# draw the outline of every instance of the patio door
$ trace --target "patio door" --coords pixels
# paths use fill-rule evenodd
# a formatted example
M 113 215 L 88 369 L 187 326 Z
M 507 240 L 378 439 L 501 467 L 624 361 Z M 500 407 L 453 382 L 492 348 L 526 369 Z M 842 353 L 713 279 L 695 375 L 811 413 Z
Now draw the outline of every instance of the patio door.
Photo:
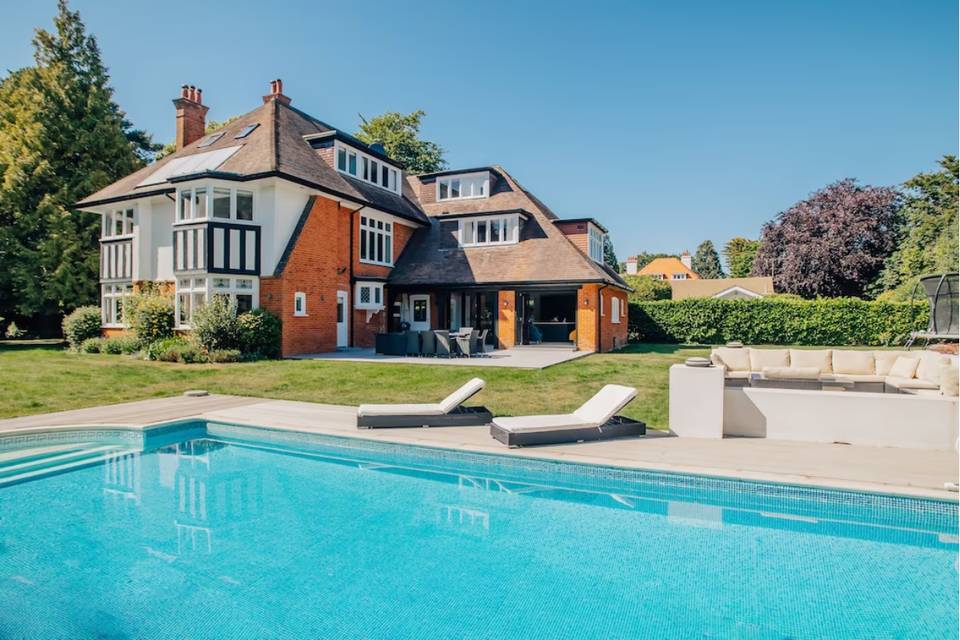
M 347 321 L 348 313 L 348 293 L 345 291 L 337 291 L 337 348 L 348 347 L 348 325 Z
M 431 329 L 430 316 L 430 299 L 429 295 L 412 295 L 409 297 L 410 311 L 410 329 L 416 331 L 424 331 Z

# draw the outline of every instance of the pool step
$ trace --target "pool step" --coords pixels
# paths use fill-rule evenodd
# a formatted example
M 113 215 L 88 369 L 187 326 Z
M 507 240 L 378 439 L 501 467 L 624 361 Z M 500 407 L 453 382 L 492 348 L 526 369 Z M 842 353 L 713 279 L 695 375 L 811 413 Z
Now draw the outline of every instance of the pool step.
M 0 486 L 17 483 L 26 480 L 62 472 L 68 470 L 100 463 L 124 449 L 116 445 L 103 445 L 88 447 L 78 450 L 63 452 L 54 452 L 50 454 L 39 456 L 31 454 L 28 460 L 18 459 L 15 463 L 5 464 L 0 464 Z
M 83 442 L 81 443 L 75 443 L 34 447 L 23 449 L 17 449 L 6 451 L 0 451 L 0 468 L 10 464 L 14 464 L 51 456 L 56 454 L 76 451 L 94 446 L 95 443 Z

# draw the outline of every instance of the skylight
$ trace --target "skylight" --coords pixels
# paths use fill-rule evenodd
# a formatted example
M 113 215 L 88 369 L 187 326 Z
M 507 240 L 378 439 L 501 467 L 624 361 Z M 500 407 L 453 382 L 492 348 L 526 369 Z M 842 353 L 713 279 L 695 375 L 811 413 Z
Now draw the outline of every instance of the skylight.
M 224 133 L 222 132 L 218 132 L 210 135 L 198 145 L 198 148 L 202 148 L 207 147 L 213 144 L 223 137 Z
M 189 155 L 171 160 L 151 174 L 137 185 L 138 187 L 162 183 L 172 177 L 215 170 L 237 151 L 242 148 L 242 144 L 237 146 L 229 147 L 211 151 Z
M 239 132 L 234 136 L 234 139 L 241 139 L 246 137 L 260 125 L 258 123 L 254 123 L 246 126 Z

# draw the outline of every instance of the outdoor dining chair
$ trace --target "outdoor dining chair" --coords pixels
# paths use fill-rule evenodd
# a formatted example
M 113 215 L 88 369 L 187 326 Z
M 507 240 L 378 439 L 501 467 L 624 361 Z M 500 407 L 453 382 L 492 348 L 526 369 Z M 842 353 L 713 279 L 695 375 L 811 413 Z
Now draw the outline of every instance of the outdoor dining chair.
M 474 332 L 473 327 L 462 327 L 456 337 L 456 342 L 460 355 L 468 357 L 471 355 L 471 337 Z
M 416 331 L 406 331 L 406 354 L 409 356 L 417 356 L 421 355 L 420 340 L 420 334 Z
M 435 356 L 437 352 L 436 346 L 437 340 L 434 332 L 428 330 L 426 331 L 421 331 L 420 334 L 422 348 L 421 351 L 424 356 Z
M 489 330 L 485 329 L 480 332 L 474 330 L 471 335 L 470 355 L 485 355 L 485 342 L 488 331 Z
M 450 357 L 451 353 L 452 353 L 449 332 L 445 330 L 435 330 L 434 333 L 436 339 L 435 344 L 435 352 L 437 356 Z

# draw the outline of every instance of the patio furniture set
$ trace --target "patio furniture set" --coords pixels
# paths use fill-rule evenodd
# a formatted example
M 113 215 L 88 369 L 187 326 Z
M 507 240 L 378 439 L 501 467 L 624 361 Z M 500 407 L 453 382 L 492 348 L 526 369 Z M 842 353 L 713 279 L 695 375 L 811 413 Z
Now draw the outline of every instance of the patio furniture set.
M 486 356 L 485 344 L 488 332 L 487 328 L 481 331 L 470 327 L 465 327 L 455 331 L 437 330 L 428 330 L 420 331 L 408 330 L 404 332 L 377 334 L 375 341 L 375 350 L 377 354 L 403 356 L 460 357 L 477 357 Z

